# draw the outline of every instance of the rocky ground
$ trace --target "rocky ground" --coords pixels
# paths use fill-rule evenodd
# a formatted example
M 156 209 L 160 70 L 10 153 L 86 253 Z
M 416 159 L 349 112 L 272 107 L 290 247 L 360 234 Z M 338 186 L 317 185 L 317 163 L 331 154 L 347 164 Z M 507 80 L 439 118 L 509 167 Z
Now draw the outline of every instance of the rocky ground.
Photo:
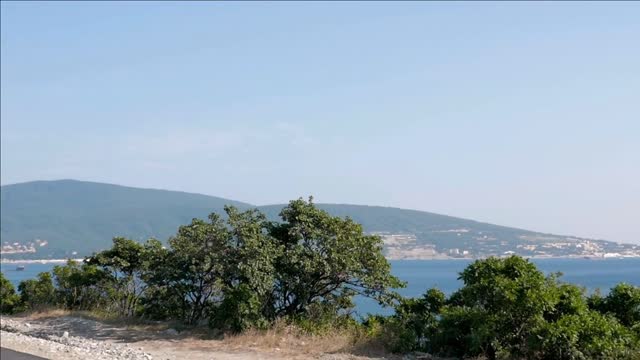
M 209 340 L 186 333 L 182 333 L 170 328 L 138 328 L 120 325 L 112 325 L 80 317 L 65 314 L 61 315 L 38 317 L 0 317 L 0 338 L 2 347 L 51 359 L 78 360 L 84 359 L 101 360 L 105 359 L 146 360 L 157 359 L 168 360 L 177 359 L 200 360 L 210 359 L 231 360 L 264 359 L 290 359 L 352 360 L 375 359 L 362 354 L 346 353 L 340 350 L 340 336 L 328 340 L 299 339 L 280 334 L 248 336 L 227 340 Z
M 3 318 L 0 321 L 0 338 L 2 347 L 51 359 L 62 359 L 77 360 L 91 358 L 96 360 L 109 359 L 138 360 L 152 360 L 152 355 L 141 350 L 141 348 L 137 349 L 128 344 L 118 344 L 110 342 L 92 340 L 76 336 L 70 336 L 68 331 L 57 332 L 49 330 L 38 325 L 34 326 L 27 322 L 16 321 L 11 319 Z

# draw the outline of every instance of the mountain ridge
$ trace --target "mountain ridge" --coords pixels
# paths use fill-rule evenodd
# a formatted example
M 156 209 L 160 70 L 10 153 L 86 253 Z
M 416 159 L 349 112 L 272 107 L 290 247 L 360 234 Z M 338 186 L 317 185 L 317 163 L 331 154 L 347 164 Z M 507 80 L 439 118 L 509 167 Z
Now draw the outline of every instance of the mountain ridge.
M 56 180 L 40 180 L 1 186 L 1 221 L 0 238 L 3 243 L 3 254 L 8 254 L 4 246 L 15 243 L 32 243 L 39 238 L 41 242 L 34 246 L 36 254 L 46 250 L 50 256 L 75 252 L 79 254 L 86 254 L 109 246 L 112 236 L 125 236 L 141 241 L 153 236 L 164 241 L 175 233 L 178 227 L 194 218 L 204 218 L 211 212 L 223 212 L 224 205 L 233 205 L 243 210 L 257 208 L 265 213 L 270 220 L 277 220 L 279 211 L 286 204 L 277 204 L 258 206 L 244 202 L 209 195 L 178 191 L 132 187 L 128 186 L 70 179 Z M 370 205 L 340 204 L 328 204 L 318 203 L 318 207 L 336 216 L 348 216 L 362 225 L 365 231 L 383 236 L 388 252 L 401 256 L 465 256 L 480 251 L 485 255 L 501 254 L 510 251 L 527 254 L 527 244 L 543 241 L 566 241 L 573 239 L 588 242 L 616 244 L 606 241 L 543 233 L 487 223 L 418 210 Z M 46 246 L 41 246 L 42 241 L 46 241 Z

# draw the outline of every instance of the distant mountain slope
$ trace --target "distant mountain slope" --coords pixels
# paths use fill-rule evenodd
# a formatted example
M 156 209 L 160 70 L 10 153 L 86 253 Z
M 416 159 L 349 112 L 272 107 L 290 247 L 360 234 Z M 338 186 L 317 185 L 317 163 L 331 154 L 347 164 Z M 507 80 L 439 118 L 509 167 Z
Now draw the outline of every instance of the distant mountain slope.
M 19 251 L 38 251 L 34 254 L 19 255 L 37 257 L 56 257 L 72 255 L 72 250 L 82 256 L 109 246 L 113 236 L 124 236 L 139 240 L 155 237 L 163 241 L 174 235 L 178 227 L 191 221 L 193 217 L 204 218 L 211 212 L 222 212 L 225 204 L 233 205 L 241 209 L 256 207 L 250 204 L 211 196 L 173 191 L 146 189 L 71 180 L 40 181 L 1 186 L 1 222 L 0 237 L 3 247 L 3 256 L 17 250 L 13 243 L 18 242 Z M 434 258 L 446 256 L 463 257 L 501 255 L 512 251 L 524 255 L 591 255 L 596 253 L 632 251 L 623 246 L 613 243 L 545 234 L 419 211 L 374 206 L 333 204 L 318 204 L 319 207 L 336 216 L 348 216 L 362 224 L 366 232 L 381 232 L 385 240 L 387 255 L 392 258 Z M 284 205 L 270 205 L 259 207 L 271 220 L 278 220 L 278 214 Z M 41 246 L 44 240 L 47 246 Z
M 500 255 L 507 251 L 512 251 L 526 255 L 534 255 L 530 252 L 524 251 L 521 247 L 525 244 L 541 239 L 548 241 L 558 241 L 566 238 L 557 236 L 485 223 L 449 216 L 420 211 L 386 207 L 357 205 L 333 204 L 318 204 L 318 206 L 333 215 L 342 217 L 349 216 L 355 221 L 361 224 L 366 231 L 380 233 L 385 240 L 387 256 L 394 258 L 440 258 L 445 256 L 462 257 L 464 249 L 469 251 L 466 255 L 473 256 Z M 270 218 L 276 219 L 279 211 L 283 205 L 272 205 L 259 207 Z
M 48 240 L 48 249 L 63 250 L 74 250 L 80 252 L 92 251 L 107 246 L 113 236 L 120 235 L 142 240 L 152 236 L 163 240 L 175 233 L 178 226 L 189 222 L 193 217 L 206 217 L 211 211 L 220 212 L 226 204 L 247 208 L 252 205 L 223 198 L 172 191 L 146 189 L 72 180 L 40 181 L 2 186 L 1 193 L 1 242 L 23 242 L 38 239 Z
M 537 234 L 534 232 L 478 222 L 471 220 L 421 211 L 389 207 L 343 204 L 318 204 L 318 207 L 335 216 L 345 217 L 349 216 L 355 221 L 361 224 L 366 231 L 373 232 L 408 233 L 420 233 L 464 228 L 479 231 L 496 231 L 504 233 L 523 234 Z M 284 205 L 279 204 L 258 207 L 270 218 L 275 219 Z

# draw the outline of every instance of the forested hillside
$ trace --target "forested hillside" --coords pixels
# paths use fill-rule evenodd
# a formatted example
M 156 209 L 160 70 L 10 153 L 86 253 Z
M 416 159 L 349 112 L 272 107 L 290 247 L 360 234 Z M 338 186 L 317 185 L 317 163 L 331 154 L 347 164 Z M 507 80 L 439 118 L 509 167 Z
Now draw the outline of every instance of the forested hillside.
M 22 256 L 42 257 L 83 255 L 109 247 L 114 236 L 121 236 L 140 241 L 153 237 L 163 241 L 174 235 L 177 228 L 195 218 L 206 218 L 211 212 L 222 213 L 225 205 L 233 205 L 242 210 L 256 207 L 250 204 L 212 196 L 172 191 L 136 188 L 107 184 L 70 180 L 40 181 L 2 186 L 1 199 L 1 237 L 4 255 L 11 254 L 18 242 Z M 561 254 L 575 254 L 586 240 L 539 233 L 426 212 L 386 207 L 338 204 L 317 204 L 320 208 L 335 216 L 348 217 L 363 225 L 364 231 L 381 233 L 385 238 L 388 254 L 397 258 L 419 258 L 445 256 L 470 256 L 499 255 L 509 251 L 525 255 L 535 255 L 542 250 L 530 250 L 529 244 L 564 243 L 568 244 Z M 270 205 L 257 207 L 270 219 L 276 220 L 283 205 Z M 600 241 L 593 242 L 599 251 L 620 251 L 615 243 Z M 407 237 L 393 239 L 393 234 Z
M 221 212 L 226 204 L 247 208 L 251 205 L 231 200 L 209 196 L 172 191 L 133 188 L 106 184 L 68 180 L 59 181 L 41 181 L 2 186 L 1 197 L 1 234 L 2 242 L 24 242 L 40 239 L 48 241 L 47 247 L 51 251 L 77 251 L 81 253 L 109 247 L 113 236 L 124 236 L 139 240 L 155 237 L 163 240 L 174 234 L 178 226 L 190 222 L 193 217 L 205 218 L 211 212 Z

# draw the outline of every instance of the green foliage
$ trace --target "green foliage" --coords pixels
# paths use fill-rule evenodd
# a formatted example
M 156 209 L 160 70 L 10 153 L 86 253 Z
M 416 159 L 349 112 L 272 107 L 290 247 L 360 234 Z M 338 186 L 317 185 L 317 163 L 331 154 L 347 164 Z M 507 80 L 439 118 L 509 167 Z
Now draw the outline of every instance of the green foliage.
M 227 253 L 226 248 L 230 240 L 230 234 L 220 216 L 213 214 L 209 217 L 209 222 L 197 219 L 192 220 L 191 224 L 180 227 L 177 235 L 169 240 L 170 250 L 166 250 L 156 245 L 151 252 L 156 261 L 151 262 L 145 276 L 145 280 L 152 289 L 151 293 L 161 296 L 161 301 L 147 302 L 144 311 L 150 314 L 161 314 L 162 310 L 157 307 L 175 306 L 166 316 L 176 316 L 181 320 L 190 325 L 197 324 L 209 310 L 212 305 L 212 301 L 220 295 L 224 266 L 225 262 L 233 259 L 226 258 Z
M 594 296 L 587 301 L 584 289 L 572 285 L 559 282 L 557 273 L 546 277 L 532 263 L 519 257 L 513 256 L 505 259 L 491 258 L 477 261 L 469 265 L 460 275 L 465 285 L 445 301 L 442 295 L 431 289 L 424 298 L 402 300 L 396 310 L 396 314 L 385 324 L 387 341 L 393 350 L 404 352 L 414 350 L 428 351 L 443 356 L 468 357 L 485 357 L 491 359 L 556 359 L 560 360 L 589 359 L 632 359 L 640 353 L 639 336 L 635 330 L 636 288 L 622 284 L 615 287 L 606 298 Z M 588 308 L 598 308 L 601 313 Z
M 107 293 L 115 306 L 115 310 L 120 316 L 130 317 L 136 314 L 141 295 L 146 290 L 146 284 L 142 278 L 146 270 L 150 265 L 147 259 L 147 247 L 133 240 L 120 237 L 115 237 L 111 248 L 95 254 L 86 261 L 88 265 L 99 268 L 106 274 L 109 285 Z M 153 239 L 148 242 L 155 242 Z
M 39 311 L 55 305 L 56 301 L 56 297 L 55 288 L 53 284 L 51 273 L 47 272 L 42 272 L 38 274 L 37 279 L 31 279 L 20 282 L 18 289 L 20 296 L 20 301 L 26 310 L 30 310 Z
M 388 289 L 402 285 L 399 280 L 390 275 L 390 266 L 382 254 L 382 243 L 379 237 L 364 235 L 362 228 L 351 220 L 333 217 L 317 208 L 311 201 L 295 200 L 282 211 L 282 223 L 271 223 L 257 210 L 240 211 L 233 207 L 225 207 L 226 221 L 212 213 L 207 221 L 195 219 L 188 225 L 180 227 L 176 236 L 169 240 L 170 249 L 156 251 L 157 259 L 150 262 L 145 278 L 149 286 L 147 299 L 143 301 L 145 315 L 178 318 L 189 324 L 196 324 L 208 316 L 210 325 L 224 330 L 239 331 L 250 327 L 261 328 L 280 318 L 295 320 L 301 324 L 333 322 L 353 307 L 351 297 L 357 294 L 372 297 L 385 304 L 390 304 L 397 296 Z
M 388 334 L 392 334 L 392 336 L 386 338 L 387 344 L 394 352 L 405 352 L 417 350 L 433 351 L 433 340 L 437 330 L 438 318 L 442 308 L 445 304 L 446 298 L 444 293 L 437 289 L 430 289 L 420 298 L 410 298 L 400 299 L 399 303 L 395 308 L 395 315 L 386 323 L 386 330 Z
M 633 286 L 625 283 L 621 283 L 612 288 L 608 295 L 602 298 L 597 294 L 590 298 L 590 306 L 595 310 L 605 314 L 610 314 L 616 317 L 623 325 L 631 327 L 640 325 L 640 287 Z
M 546 320 L 551 322 L 556 321 L 563 316 L 581 314 L 587 310 L 588 306 L 585 297 L 585 290 L 574 285 L 570 284 L 558 283 L 559 284 L 550 283 L 546 290 L 552 293 L 554 304 L 553 309 L 547 309 L 544 315 Z
M 481 354 L 487 353 L 489 350 L 486 345 L 488 335 L 486 327 L 482 327 L 482 322 L 486 316 L 486 312 L 481 309 L 464 306 L 446 306 L 443 307 L 437 329 L 432 340 L 432 351 L 445 356 L 468 357 L 475 357 Z
M 472 341 L 471 355 L 486 354 L 490 357 L 495 357 L 501 350 L 517 356 L 525 356 L 528 352 L 527 342 L 533 332 L 544 320 L 543 315 L 554 307 L 554 293 L 548 290 L 548 282 L 543 273 L 538 270 L 535 265 L 526 260 L 516 256 L 504 259 L 492 258 L 471 263 L 459 276 L 464 283 L 464 287 L 460 289 L 458 296 L 462 306 L 474 309 L 475 316 L 471 320 L 470 336 Z
M 247 284 L 239 284 L 226 290 L 224 298 L 219 306 L 212 308 L 209 320 L 209 325 L 213 328 L 221 329 L 226 331 L 239 332 L 248 328 L 261 329 L 267 328 L 270 323 L 270 319 L 266 318 L 263 314 L 263 302 L 259 295 L 252 290 Z
M 557 321 L 544 324 L 538 333 L 537 344 L 532 345 L 541 354 L 538 358 L 547 360 L 620 359 L 631 359 L 640 352 L 637 339 L 633 333 L 618 322 L 613 318 L 603 315 L 595 311 L 583 311 L 579 313 L 563 316 Z
M 398 296 L 389 289 L 402 286 L 401 282 L 390 274 L 390 266 L 382 254 L 382 243 L 379 237 L 365 235 L 361 226 L 346 218 L 333 217 L 316 207 L 312 202 L 300 199 L 291 202 L 281 213 L 282 222 L 268 222 L 263 214 L 255 210 L 240 212 L 230 207 L 226 209 L 231 237 L 231 244 L 225 250 L 227 262 L 223 276 L 222 303 L 215 309 L 211 324 L 220 328 L 238 331 L 251 327 L 263 327 L 280 318 L 292 319 L 299 326 L 311 332 L 317 332 L 330 327 L 347 322 L 349 309 L 353 308 L 352 297 L 357 294 L 377 299 L 381 304 L 390 304 Z
M 270 233 L 283 249 L 282 254 L 276 261 L 276 285 L 274 290 L 275 312 L 277 316 L 288 316 L 304 314 L 312 304 L 321 303 L 328 304 L 338 309 L 344 309 L 351 306 L 349 299 L 354 295 L 358 294 L 376 299 L 382 304 L 390 305 L 397 296 L 388 289 L 402 287 L 404 284 L 390 274 L 390 266 L 382 253 L 382 240 L 377 236 L 365 235 L 361 226 L 348 218 L 333 217 L 315 206 L 310 198 L 308 202 L 301 199 L 292 202 L 280 212 L 283 222 L 271 225 Z
M 5 277 L 3 273 L 0 273 L 0 314 L 10 314 L 17 310 L 19 304 L 20 298 L 18 294 L 16 294 L 13 284 L 8 280 Z
M 97 266 L 85 263 L 81 264 L 73 260 L 68 260 L 67 264 L 63 266 L 55 266 L 52 271 L 56 286 L 56 292 L 58 303 L 66 309 L 75 310 L 90 310 L 99 307 L 106 307 L 108 304 L 107 300 L 109 291 L 111 291 L 111 284 L 108 283 L 108 274 Z
M 210 319 L 210 324 L 223 330 L 240 331 L 249 327 L 258 328 L 263 328 L 276 318 L 273 305 L 275 280 L 277 271 L 275 267 L 276 261 L 282 254 L 282 249 L 267 232 L 269 224 L 263 214 L 255 209 L 241 212 L 232 207 L 227 207 L 228 225 L 230 230 L 230 240 L 226 247 L 227 259 L 223 277 L 223 288 L 224 296 L 222 302 Z

